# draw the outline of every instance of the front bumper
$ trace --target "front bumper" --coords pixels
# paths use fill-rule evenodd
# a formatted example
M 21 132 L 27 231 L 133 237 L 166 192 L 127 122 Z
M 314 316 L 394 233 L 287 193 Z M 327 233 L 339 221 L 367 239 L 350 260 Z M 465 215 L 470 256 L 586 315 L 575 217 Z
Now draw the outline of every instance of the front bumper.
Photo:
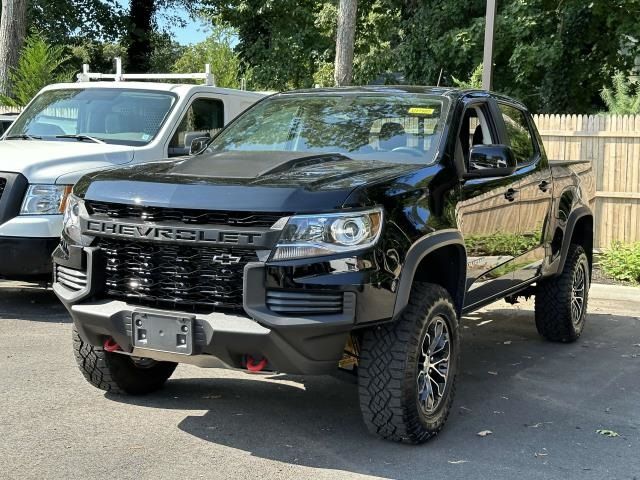
M 58 248 L 54 254 L 55 272 L 62 276 L 54 282 L 54 291 L 69 311 L 81 336 L 92 345 L 102 346 L 107 338 L 112 337 L 122 349 L 124 354 L 209 367 L 245 368 L 248 355 L 255 359 L 264 358 L 268 361 L 267 370 L 296 374 L 320 374 L 333 372 L 343 356 L 351 331 L 366 323 L 389 319 L 393 308 L 393 294 L 374 282 L 382 276 L 369 262 L 361 271 L 355 271 L 354 263 L 344 259 L 299 261 L 279 264 L 250 263 L 245 266 L 243 280 L 243 312 L 198 314 L 129 304 L 125 299 L 105 298 L 101 286 L 100 250 L 95 247 L 66 246 Z M 160 315 L 191 316 L 194 320 L 193 354 L 189 355 L 154 351 L 133 346 L 133 320 L 134 312 L 148 312 Z M 324 291 L 340 295 L 342 299 L 342 309 L 339 313 L 306 315 L 280 314 L 270 308 L 266 292 L 281 291 Z M 70 276 L 74 270 L 87 272 L 83 278 Z
M 27 280 L 46 279 L 50 280 L 52 277 L 52 268 L 51 255 L 59 242 L 58 238 L 7 237 L 0 236 L 0 252 L 2 252 L 2 260 L 0 263 L 0 278 L 15 280 Z

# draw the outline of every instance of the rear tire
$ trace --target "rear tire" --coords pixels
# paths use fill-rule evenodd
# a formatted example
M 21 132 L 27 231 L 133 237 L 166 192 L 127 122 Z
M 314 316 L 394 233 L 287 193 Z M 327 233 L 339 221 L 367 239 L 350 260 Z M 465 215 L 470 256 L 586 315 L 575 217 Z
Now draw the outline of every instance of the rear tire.
M 379 326 L 367 331 L 363 335 L 358 369 L 360 404 L 364 421 L 370 432 L 390 440 L 416 444 L 424 442 L 438 434 L 446 422 L 453 401 L 459 358 L 459 338 L 457 313 L 450 296 L 445 289 L 437 285 L 425 283 L 416 283 L 413 288 L 408 305 L 399 319 L 395 322 Z
M 86 380 L 95 387 L 110 393 L 121 394 L 141 395 L 153 392 L 161 388 L 173 373 L 178 363 L 151 361 L 136 363 L 132 357 L 122 354 L 109 352 L 85 342 L 81 337 L 74 326 L 72 331 L 74 352 L 77 363 Z
M 585 326 L 590 280 L 590 268 L 587 256 L 582 246 L 571 243 L 562 273 L 555 277 L 547 279 L 538 284 L 535 300 L 535 319 L 538 332 L 548 340 L 556 342 L 573 342 L 579 338 Z

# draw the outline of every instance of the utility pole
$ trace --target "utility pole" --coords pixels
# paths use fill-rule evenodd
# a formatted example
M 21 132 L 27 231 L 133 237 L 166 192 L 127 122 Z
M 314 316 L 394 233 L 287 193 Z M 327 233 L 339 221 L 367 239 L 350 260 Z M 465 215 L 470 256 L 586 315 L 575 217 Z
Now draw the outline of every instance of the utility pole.
M 495 26 L 495 22 L 497 7 L 496 0 L 487 0 L 486 13 L 485 39 L 484 44 L 484 52 L 483 69 L 482 84 L 484 90 L 492 90 L 493 70 L 493 50 Z

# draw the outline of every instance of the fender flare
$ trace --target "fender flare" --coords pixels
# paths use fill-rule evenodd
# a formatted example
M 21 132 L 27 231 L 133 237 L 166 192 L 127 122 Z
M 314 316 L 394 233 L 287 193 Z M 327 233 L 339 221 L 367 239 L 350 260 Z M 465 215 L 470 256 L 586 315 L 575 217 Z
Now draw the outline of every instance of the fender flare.
M 464 257 L 460 263 L 458 292 L 453 299 L 459 315 L 461 313 L 464 303 L 464 298 L 466 291 L 466 249 L 463 236 L 460 231 L 453 229 L 448 229 L 431 233 L 421 238 L 412 245 L 407 253 L 401 273 L 396 293 L 396 297 L 393 314 L 394 319 L 400 315 L 408 303 L 414 278 L 419 264 L 425 257 L 441 248 L 453 245 L 461 247 L 464 253 Z
M 558 274 L 562 272 L 568 255 L 569 247 L 571 243 L 570 241 L 574 234 L 575 227 L 579 220 L 587 216 L 593 218 L 593 213 L 589 207 L 583 205 L 575 209 L 571 212 L 567 221 L 563 237 L 563 242 L 561 250 L 557 273 Z M 592 252 L 588 254 L 592 256 Z

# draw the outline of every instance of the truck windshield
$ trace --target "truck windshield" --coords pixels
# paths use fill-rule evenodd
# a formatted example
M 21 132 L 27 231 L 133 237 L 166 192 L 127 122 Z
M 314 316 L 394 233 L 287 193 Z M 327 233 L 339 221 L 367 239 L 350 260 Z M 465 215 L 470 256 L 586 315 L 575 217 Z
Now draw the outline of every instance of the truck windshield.
M 216 137 L 210 146 L 209 151 L 277 151 L 315 153 L 338 153 L 354 159 L 377 160 L 394 163 L 428 164 L 432 162 L 438 149 L 449 102 L 445 97 L 414 94 L 361 94 L 341 93 L 337 94 L 287 94 L 270 98 L 255 105 Z
M 176 100 L 176 96 L 171 93 L 135 89 L 113 88 L 88 88 L 84 89 L 66 89 L 45 91 L 38 96 L 18 118 L 7 133 L 8 136 L 60 141 L 74 141 L 88 138 L 111 144 L 138 146 L 146 145 L 155 137 L 168 115 Z

